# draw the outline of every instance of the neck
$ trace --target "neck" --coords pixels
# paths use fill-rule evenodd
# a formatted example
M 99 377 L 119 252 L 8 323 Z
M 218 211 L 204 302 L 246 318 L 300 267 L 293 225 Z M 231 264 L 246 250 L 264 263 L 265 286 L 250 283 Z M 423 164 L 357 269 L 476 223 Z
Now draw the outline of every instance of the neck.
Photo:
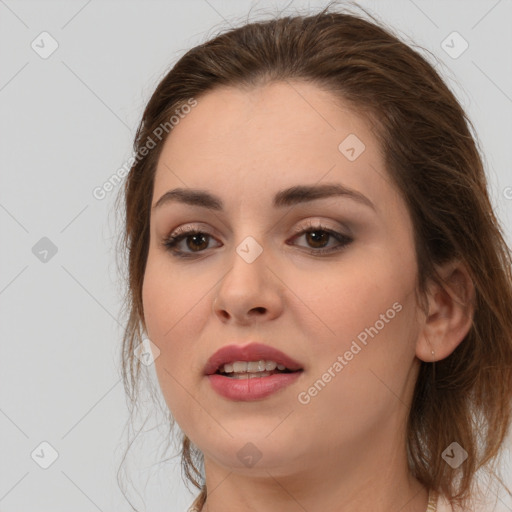
M 428 490 L 420 482 L 410 475 L 407 467 L 397 466 L 395 458 L 388 459 L 369 456 L 374 459 L 371 469 L 359 459 L 360 464 L 354 464 L 353 460 L 343 462 L 331 460 L 331 465 L 322 460 L 316 467 L 304 465 L 300 471 L 287 472 L 282 468 L 263 469 L 250 474 L 227 470 L 216 465 L 214 461 L 205 458 L 205 472 L 208 495 L 201 512 L 237 512 L 241 510 L 249 512 L 303 512 L 307 510 L 326 510 L 340 512 L 397 512 L 426 512 L 428 503 Z

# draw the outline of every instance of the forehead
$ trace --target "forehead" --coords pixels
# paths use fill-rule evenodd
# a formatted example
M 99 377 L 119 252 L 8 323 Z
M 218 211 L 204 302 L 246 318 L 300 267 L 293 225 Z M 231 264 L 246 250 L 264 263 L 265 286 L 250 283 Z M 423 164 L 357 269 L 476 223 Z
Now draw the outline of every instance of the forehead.
M 270 189 L 278 189 L 298 184 L 314 184 L 323 179 L 330 182 L 336 181 L 359 190 L 369 196 L 375 196 L 388 180 L 383 167 L 383 160 L 369 120 L 356 112 L 331 93 L 305 82 L 279 82 L 251 89 L 220 87 L 197 98 L 197 105 L 172 129 L 165 143 L 157 166 L 154 195 L 155 199 L 172 187 L 207 188 L 225 197 L 236 191 L 238 201 L 268 195 Z

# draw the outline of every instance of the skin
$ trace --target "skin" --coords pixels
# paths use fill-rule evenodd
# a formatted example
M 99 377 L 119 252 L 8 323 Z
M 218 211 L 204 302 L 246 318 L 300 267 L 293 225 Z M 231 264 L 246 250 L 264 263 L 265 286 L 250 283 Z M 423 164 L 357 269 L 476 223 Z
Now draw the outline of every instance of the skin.
M 383 157 L 369 121 L 327 92 L 304 82 L 278 83 L 249 90 L 222 87 L 198 98 L 198 105 L 174 128 L 164 145 L 156 171 L 152 206 L 167 191 L 177 187 L 202 188 L 222 198 L 226 208 L 221 212 L 174 202 L 151 210 L 150 243 L 143 289 L 144 315 L 147 335 L 160 351 L 155 367 L 163 395 L 179 426 L 204 454 L 208 497 L 203 510 L 211 512 L 262 511 L 425 512 L 429 491 L 408 472 L 404 429 L 421 360 L 446 358 L 463 339 L 471 324 L 471 314 L 453 299 L 472 292 L 464 266 L 455 264 L 439 269 L 450 285 L 448 292 L 431 285 L 428 314 L 424 314 L 415 299 L 417 272 L 411 219 L 403 199 L 386 172 Z M 227 344 L 245 344 L 249 339 L 274 346 L 302 364 L 304 371 L 294 384 L 262 400 L 251 402 L 231 401 L 216 394 L 203 374 L 203 367 L 214 351 Z M 373 203 L 374 209 L 347 197 L 330 197 L 275 210 L 271 202 L 275 193 L 289 186 L 338 183 L 362 193 Z M 297 394 L 308 390 L 349 348 L 363 330 L 374 325 L 397 302 L 403 308 L 378 331 L 308 404 L 299 403 Z M 354 237 L 352 243 L 329 255 L 310 254 L 323 245 L 306 234 L 296 235 L 294 228 L 310 229 L 308 221 Z M 196 258 L 176 258 L 161 242 L 179 226 L 194 227 L 212 236 L 207 241 L 181 240 L 179 247 Z M 337 147 L 350 134 L 355 134 L 367 146 L 355 161 L 348 160 Z M 235 250 L 247 236 L 252 236 L 264 250 L 254 262 L 248 264 Z M 236 455 L 250 441 L 262 456 L 256 464 L 249 468 Z M 332 236 L 322 242 L 327 248 L 340 245 Z

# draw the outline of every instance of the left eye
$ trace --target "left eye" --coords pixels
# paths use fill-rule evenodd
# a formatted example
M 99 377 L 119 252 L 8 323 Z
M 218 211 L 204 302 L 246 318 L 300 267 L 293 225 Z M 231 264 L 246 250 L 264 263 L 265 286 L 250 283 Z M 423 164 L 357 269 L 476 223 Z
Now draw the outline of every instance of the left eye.
M 311 226 L 306 229 L 300 230 L 293 238 L 294 240 L 305 235 L 307 242 L 314 250 L 307 251 L 313 254 L 324 254 L 334 252 L 342 249 L 353 241 L 352 237 L 343 234 L 322 226 Z M 164 239 L 163 244 L 172 254 L 178 257 L 192 257 L 208 248 L 209 244 L 209 239 L 213 238 L 210 234 L 194 229 L 178 231 L 176 233 Z M 325 248 L 325 247 L 332 237 L 339 243 L 333 247 Z M 185 240 L 187 248 L 192 252 L 188 252 L 178 246 Z
M 299 238 L 305 236 L 308 244 L 312 247 L 319 250 L 311 252 L 320 253 L 325 253 L 337 250 L 349 244 L 352 240 L 350 237 L 337 232 L 320 226 L 307 229 L 300 232 L 295 238 Z M 325 246 L 333 238 L 339 245 L 326 249 Z

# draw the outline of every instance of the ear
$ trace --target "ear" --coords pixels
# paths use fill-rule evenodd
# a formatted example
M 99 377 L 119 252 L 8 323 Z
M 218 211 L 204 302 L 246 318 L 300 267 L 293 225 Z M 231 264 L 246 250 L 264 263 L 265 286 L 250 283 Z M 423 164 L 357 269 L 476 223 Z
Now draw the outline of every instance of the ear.
M 443 359 L 450 355 L 462 341 L 469 331 L 473 321 L 475 292 L 473 283 L 465 265 L 459 260 L 455 260 L 437 268 L 439 274 L 445 286 L 438 285 L 432 281 L 429 285 L 427 294 L 429 310 L 427 315 L 422 314 L 419 334 L 416 346 L 416 356 L 423 361 L 430 362 Z

